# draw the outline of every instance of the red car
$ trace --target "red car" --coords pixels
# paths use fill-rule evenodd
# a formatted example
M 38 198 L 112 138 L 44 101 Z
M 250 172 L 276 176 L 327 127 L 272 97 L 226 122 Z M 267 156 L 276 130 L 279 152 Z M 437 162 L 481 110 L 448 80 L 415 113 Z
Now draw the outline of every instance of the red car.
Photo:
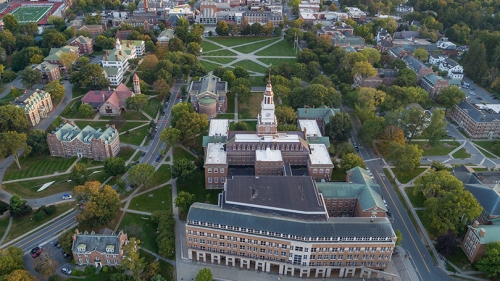
M 34 258 L 36 258 L 43 252 L 43 248 L 39 248 L 37 251 L 32 254 L 33 259 Z
M 180 98 L 182 96 L 179 94 L 177 94 L 177 98 Z

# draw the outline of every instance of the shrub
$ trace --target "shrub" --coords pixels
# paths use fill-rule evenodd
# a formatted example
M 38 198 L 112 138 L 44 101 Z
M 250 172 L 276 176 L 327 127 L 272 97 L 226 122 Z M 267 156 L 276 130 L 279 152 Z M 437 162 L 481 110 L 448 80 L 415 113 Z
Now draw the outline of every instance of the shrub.
M 41 221 L 47 218 L 47 216 L 45 212 L 41 211 L 36 211 L 34 217 L 35 221 Z
M 55 214 L 56 210 L 56 206 L 54 205 L 50 205 L 45 208 L 45 213 L 48 215 L 46 216 L 51 216 L 51 215 Z
M 102 271 L 106 273 L 107 271 L 108 273 L 108 266 L 104 266 L 102 269 Z
M 73 269 L 71 275 L 74 276 L 83 276 L 83 272 L 81 270 L 75 269 Z
M 85 275 L 86 276 L 95 274 L 95 268 L 92 266 L 87 266 L 85 269 L 84 273 Z

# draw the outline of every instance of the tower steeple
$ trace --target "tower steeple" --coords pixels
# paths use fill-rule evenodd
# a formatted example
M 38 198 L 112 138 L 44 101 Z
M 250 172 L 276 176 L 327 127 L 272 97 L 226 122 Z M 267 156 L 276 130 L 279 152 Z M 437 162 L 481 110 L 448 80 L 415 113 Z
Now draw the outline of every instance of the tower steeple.
M 141 94 L 140 87 L 140 80 L 136 73 L 135 73 L 133 77 L 133 83 L 134 93 L 137 95 Z
M 258 117 L 257 132 L 259 136 L 266 135 L 277 135 L 277 120 L 275 114 L 274 94 L 272 90 L 272 86 L 270 74 L 269 75 L 268 82 L 266 86 L 265 90 L 263 94 L 263 99 L 261 103 L 261 112 Z

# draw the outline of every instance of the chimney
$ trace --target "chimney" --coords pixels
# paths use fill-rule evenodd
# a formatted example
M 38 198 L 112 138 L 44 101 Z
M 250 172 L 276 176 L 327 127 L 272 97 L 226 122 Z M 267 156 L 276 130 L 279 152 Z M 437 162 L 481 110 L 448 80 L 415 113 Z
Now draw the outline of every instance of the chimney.
M 479 223 L 476 219 L 473 223 L 473 227 L 476 228 L 478 228 L 479 224 Z
M 119 54 L 120 55 L 122 55 L 122 51 L 120 49 Z
M 115 126 L 115 124 L 113 124 L 110 126 L 114 129 L 116 129 Z
M 110 55 L 109 54 L 109 50 L 106 50 L 106 56 Z
M 115 58 L 117 62 L 118 60 L 118 55 L 115 55 Z
M 305 126 L 303 130 L 304 136 L 305 137 L 307 137 L 307 129 Z
M 480 237 L 484 237 L 484 236 L 486 232 L 487 231 L 483 228 L 481 228 L 479 234 Z
M 103 91 L 102 95 L 102 99 L 104 103 L 105 101 L 105 96 Z
M 109 124 L 106 124 L 106 128 L 110 127 L 109 126 Z

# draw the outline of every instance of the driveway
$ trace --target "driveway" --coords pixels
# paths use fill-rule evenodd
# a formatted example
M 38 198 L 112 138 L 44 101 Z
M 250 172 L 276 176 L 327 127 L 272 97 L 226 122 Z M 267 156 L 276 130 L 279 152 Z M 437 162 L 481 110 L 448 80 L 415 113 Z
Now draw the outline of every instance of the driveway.
M 62 254 L 62 250 L 56 247 L 51 244 L 43 245 L 44 251 L 48 253 L 52 260 L 57 261 L 58 265 L 55 273 L 64 276 L 68 276 L 61 272 L 61 268 L 65 267 L 71 269 L 72 269 L 76 266 L 70 263 L 70 258 L 64 258 Z M 25 269 L 35 276 L 39 277 L 40 280 L 43 280 L 36 271 L 34 267 L 35 261 L 38 258 L 33 258 L 30 253 L 23 256 Z M 56 242 L 57 240 L 52 241 Z
M 471 87 L 464 88 L 466 87 L 461 87 L 461 89 L 466 95 L 467 100 L 471 103 L 494 103 L 496 104 L 500 102 L 498 100 L 494 100 L 490 93 L 483 88 L 479 85 L 474 83 L 471 79 L 464 77 L 462 82 L 469 83 Z M 473 93 L 475 94 L 471 94 L 471 92 Z

